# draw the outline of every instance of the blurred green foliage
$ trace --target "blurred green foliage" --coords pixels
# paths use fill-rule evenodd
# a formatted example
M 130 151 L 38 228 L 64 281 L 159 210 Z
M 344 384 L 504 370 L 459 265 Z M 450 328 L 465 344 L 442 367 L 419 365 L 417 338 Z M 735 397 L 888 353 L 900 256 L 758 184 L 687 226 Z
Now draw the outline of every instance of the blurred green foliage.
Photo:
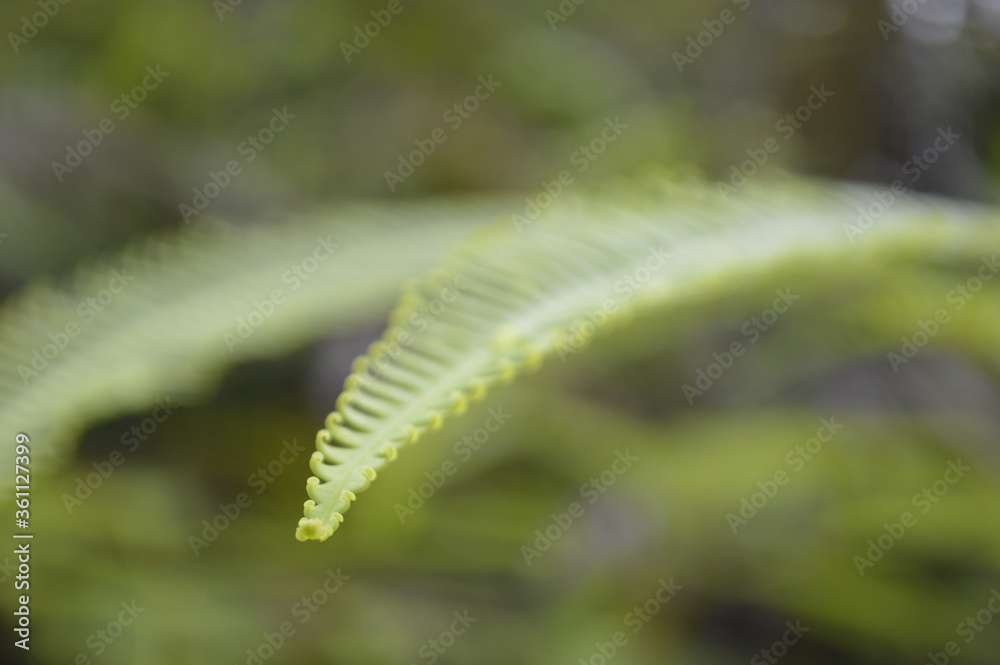
M 349 63 L 342 49 L 384 4 L 246 0 L 221 18 L 208 0 L 161 2 L 69 1 L 26 42 L 0 56 L 4 101 L 0 117 L 6 141 L 1 164 L 11 232 L 23 231 L 19 251 L 6 251 L 2 268 L 7 280 L 62 270 L 93 251 L 119 243 L 146 226 L 180 224 L 179 206 L 232 158 L 241 142 L 264 126 L 273 108 L 288 108 L 295 121 L 214 201 L 208 211 L 236 219 L 273 219 L 275 214 L 339 198 L 420 196 L 441 191 L 534 190 L 566 168 L 572 151 L 592 139 L 607 117 L 621 117 L 630 127 L 615 146 L 577 178 L 583 183 L 629 172 L 650 163 L 702 170 L 712 177 L 724 175 L 773 132 L 775 122 L 802 103 L 811 86 L 825 84 L 836 96 L 774 156 L 769 166 L 842 177 L 892 180 L 909 156 L 926 148 L 938 127 L 952 125 L 965 137 L 965 148 L 950 154 L 914 187 L 984 197 L 993 178 L 983 164 L 995 162 L 997 89 L 995 12 L 984 1 L 942 18 L 926 7 L 913 18 L 946 34 L 927 44 L 901 31 L 884 40 L 876 22 L 887 14 L 875 3 L 824 0 L 752 2 L 674 2 L 585 3 L 553 29 L 546 14 L 560 3 L 408 3 Z M 390 193 L 383 174 L 442 123 L 443 114 L 474 91 L 477 77 L 492 74 L 502 85 L 403 186 Z M 57 181 L 51 165 L 108 116 L 116 127 L 76 170 Z M 140 83 L 148 65 L 170 74 L 124 120 L 109 110 L 114 101 Z M 727 8 L 736 19 L 680 72 L 674 59 Z M 18 1 L 0 6 L 0 23 L 19 34 L 38 3 Z
M 336 569 L 351 577 L 267 662 L 431 662 L 419 650 L 465 609 L 479 619 L 437 662 L 591 662 L 633 609 L 669 578 L 684 587 L 617 656 L 620 662 L 745 663 L 781 637 L 789 620 L 811 628 L 782 663 L 920 664 L 958 639 L 964 665 L 995 663 L 1000 641 L 993 623 L 966 645 L 956 626 L 985 608 L 999 582 L 997 408 L 995 330 L 948 339 L 898 376 L 885 368 L 884 351 L 899 341 L 871 320 L 914 320 L 952 286 L 947 278 L 891 281 L 863 271 L 818 305 L 794 311 L 693 410 L 675 388 L 728 343 L 760 303 L 734 298 L 637 327 L 490 399 L 405 455 L 356 508 L 336 539 L 316 548 L 295 542 L 289 524 L 300 512 L 306 456 L 296 458 L 210 547 L 194 555 L 189 541 L 293 440 L 311 447 L 317 425 L 333 403 L 350 360 L 377 334 L 375 328 L 324 340 L 287 357 L 234 369 L 210 402 L 180 408 L 70 515 L 64 500 L 150 413 L 134 413 L 90 428 L 67 469 L 34 478 L 33 649 L 28 657 L 12 646 L 13 554 L 1 554 L 6 662 L 183 663 L 245 662 Z M 553 30 L 546 15 L 561 2 L 411 3 L 348 63 L 343 48 L 385 3 L 245 0 L 221 17 L 209 0 L 69 0 L 16 50 L 10 38 L 41 5 L 19 0 L 0 6 L 6 41 L 0 60 L 0 289 L 6 295 L 39 276 L 61 286 L 80 261 L 134 239 L 184 226 L 180 209 L 282 108 L 296 117 L 191 223 L 222 216 L 239 224 L 284 224 L 293 214 L 353 198 L 406 199 L 471 192 L 538 193 L 615 116 L 630 126 L 602 157 L 574 175 L 576 187 L 658 165 L 724 180 L 818 84 L 835 95 L 766 165 L 831 177 L 893 182 L 944 126 L 955 126 L 963 141 L 906 187 L 992 201 L 999 164 L 998 10 L 986 0 L 927 3 L 886 40 L 876 23 L 892 15 L 883 3 L 831 0 L 755 0 L 681 72 L 674 57 L 735 2 L 585 2 Z M 851 423 L 735 536 L 724 518 L 833 412 L 851 412 Z M 396 507 L 452 454 L 452 445 L 498 404 L 513 414 L 509 423 L 402 525 Z M 641 459 L 529 568 L 521 550 L 625 447 Z M 974 467 L 863 577 L 852 561 L 959 457 Z M 502 84 L 395 192 L 384 176 L 490 73 Z M 62 181 L 51 165 L 109 116 L 116 128 Z M 111 106 L 157 65 L 169 75 L 122 119 Z M 96 636 L 134 599 L 145 612 L 99 655 Z

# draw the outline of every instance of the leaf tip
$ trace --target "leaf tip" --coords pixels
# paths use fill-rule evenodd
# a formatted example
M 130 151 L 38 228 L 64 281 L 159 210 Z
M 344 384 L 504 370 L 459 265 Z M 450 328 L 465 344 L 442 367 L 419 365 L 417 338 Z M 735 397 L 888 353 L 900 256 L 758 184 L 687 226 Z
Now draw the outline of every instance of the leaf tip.
M 300 519 L 296 532 L 296 539 L 301 542 L 305 542 L 309 540 L 324 541 L 334 533 L 343 520 L 343 516 L 338 513 L 333 513 L 328 523 L 324 523 L 321 519 L 304 517 Z

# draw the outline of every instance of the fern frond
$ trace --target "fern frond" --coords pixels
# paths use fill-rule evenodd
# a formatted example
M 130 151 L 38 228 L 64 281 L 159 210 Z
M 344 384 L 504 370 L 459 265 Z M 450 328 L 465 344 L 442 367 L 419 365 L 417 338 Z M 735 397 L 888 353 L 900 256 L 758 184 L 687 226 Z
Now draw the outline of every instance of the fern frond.
M 578 352 L 596 335 L 648 310 L 713 300 L 743 278 L 794 267 L 815 269 L 832 279 L 873 263 L 974 263 L 1000 240 L 1000 231 L 982 208 L 913 194 L 899 201 L 868 229 L 857 229 L 858 207 L 872 202 L 871 189 L 795 182 L 750 188 L 724 202 L 710 185 L 653 179 L 642 184 L 618 188 L 593 196 L 561 200 L 533 223 L 509 217 L 476 234 L 444 260 L 434 272 L 404 295 L 383 337 L 358 361 L 323 429 L 318 432 L 304 510 L 295 536 L 300 540 L 325 540 L 337 530 L 353 500 L 401 450 L 484 396 L 489 386 L 510 382 L 520 373 L 537 368 L 548 355 Z
M 202 392 L 230 365 L 251 359 L 273 356 L 331 332 L 375 321 L 389 309 L 403 281 L 426 271 L 450 244 L 500 211 L 500 202 L 464 202 L 342 208 L 323 216 L 252 228 L 201 224 L 173 237 L 151 239 L 79 268 L 65 288 L 50 281 L 34 283 L 5 302 L 0 312 L 0 433 L 8 442 L 21 430 L 33 437 L 35 463 L 45 464 L 65 454 L 63 445 L 89 423 L 123 412 L 150 408 L 158 397 L 186 398 Z M 13 446 L 6 445 L 0 461 L 12 462 Z M 250 326 L 239 330 L 240 317 Z M 13 479 L 4 474 L 0 487 Z

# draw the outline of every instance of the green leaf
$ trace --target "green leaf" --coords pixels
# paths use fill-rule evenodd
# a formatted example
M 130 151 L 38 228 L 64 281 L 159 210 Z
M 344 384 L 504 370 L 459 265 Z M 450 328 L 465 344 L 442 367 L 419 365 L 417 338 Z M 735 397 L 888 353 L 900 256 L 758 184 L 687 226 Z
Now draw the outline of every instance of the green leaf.
M 867 229 L 858 225 L 858 207 L 872 203 L 871 188 L 792 182 L 747 188 L 726 200 L 709 185 L 652 178 L 642 183 L 615 187 L 592 196 L 562 199 L 535 221 L 509 216 L 470 238 L 402 298 L 382 339 L 357 361 L 334 410 L 317 436 L 317 450 L 309 460 L 314 476 L 307 481 L 308 499 L 295 536 L 300 540 L 324 540 L 336 531 L 352 501 L 401 450 L 484 396 L 489 386 L 510 381 L 552 355 L 568 356 L 582 350 L 596 333 L 608 331 L 642 313 L 711 301 L 746 279 L 761 274 L 814 268 L 832 281 L 870 265 L 902 264 L 932 270 L 943 262 L 975 265 L 1000 238 L 994 219 L 981 207 L 911 194 L 898 201 Z
M 5 302 L 0 314 L 0 433 L 8 443 L 18 431 L 31 435 L 35 464 L 49 464 L 68 454 L 65 445 L 88 424 L 123 412 L 150 408 L 157 398 L 191 399 L 206 392 L 229 365 L 248 360 L 275 356 L 334 331 L 348 330 L 379 319 L 388 311 L 403 282 L 427 270 L 445 249 L 477 224 L 482 224 L 503 209 L 498 201 L 439 202 L 343 207 L 326 215 L 293 220 L 286 224 L 244 228 L 219 224 L 200 224 L 181 233 L 147 240 L 80 267 L 64 287 L 48 279 L 32 284 Z M 13 445 L 5 445 L 2 460 L 13 463 Z M 0 485 L 7 486 L 13 479 L 5 474 Z

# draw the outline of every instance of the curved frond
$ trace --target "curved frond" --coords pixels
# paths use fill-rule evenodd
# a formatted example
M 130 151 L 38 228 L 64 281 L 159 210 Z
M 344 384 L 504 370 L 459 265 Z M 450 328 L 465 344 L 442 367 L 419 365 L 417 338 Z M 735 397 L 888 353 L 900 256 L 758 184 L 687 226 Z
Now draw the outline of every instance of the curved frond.
M 51 462 L 65 451 L 60 447 L 88 424 L 119 413 L 151 407 L 157 398 L 185 398 L 204 391 L 228 366 L 250 359 L 274 356 L 329 333 L 377 320 L 387 312 L 405 280 L 425 272 L 450 244 L 497 213 L 501 206 L 495 201 L 340 208 L 320 218 L 294 220 L 286 224 L 249 228 L 202 224 L 171 237 L 148 240 L 79 268 L 64 287 L 51 281 L 34 283 L 5 302 L 0 312 L 0 431 L 9 442 L 21 430 L 33 437 L 35 463 Z M 12 463 L 13 446 L 3 446 L 3 455 Z M 5 475 L 0 486 L 13 480 Z
M 401 450 L 484 396 L 490 386 L 512 381 L 518 374 L 538 367 L 546 356 L 581 351 L 595 334 L 610 329 L 647 310 L 715 299 L 744 278 L 789 267 L 809 267 L 832 279 L 870 263 L 909 262 L 926 265 L 955 261 L 973 265 L 1000 241 L 1000 230 L 981 208 L 913 194 L 898 202 L 869 228 L 859 228 L 857 207 L 871 203 L 870 189 L 796 182 L 747 188 L 725 202 L 710 185 L 655 179 L 586 197 L 560 200 L 535 222 L 509 216 L 473 236 L 403 297 L 384 335 L 356 365 L 317 439 L 307 490 L 309 496 L 295 536 L 300 540 L 325 540 L 336 530 L 354 499 Z

